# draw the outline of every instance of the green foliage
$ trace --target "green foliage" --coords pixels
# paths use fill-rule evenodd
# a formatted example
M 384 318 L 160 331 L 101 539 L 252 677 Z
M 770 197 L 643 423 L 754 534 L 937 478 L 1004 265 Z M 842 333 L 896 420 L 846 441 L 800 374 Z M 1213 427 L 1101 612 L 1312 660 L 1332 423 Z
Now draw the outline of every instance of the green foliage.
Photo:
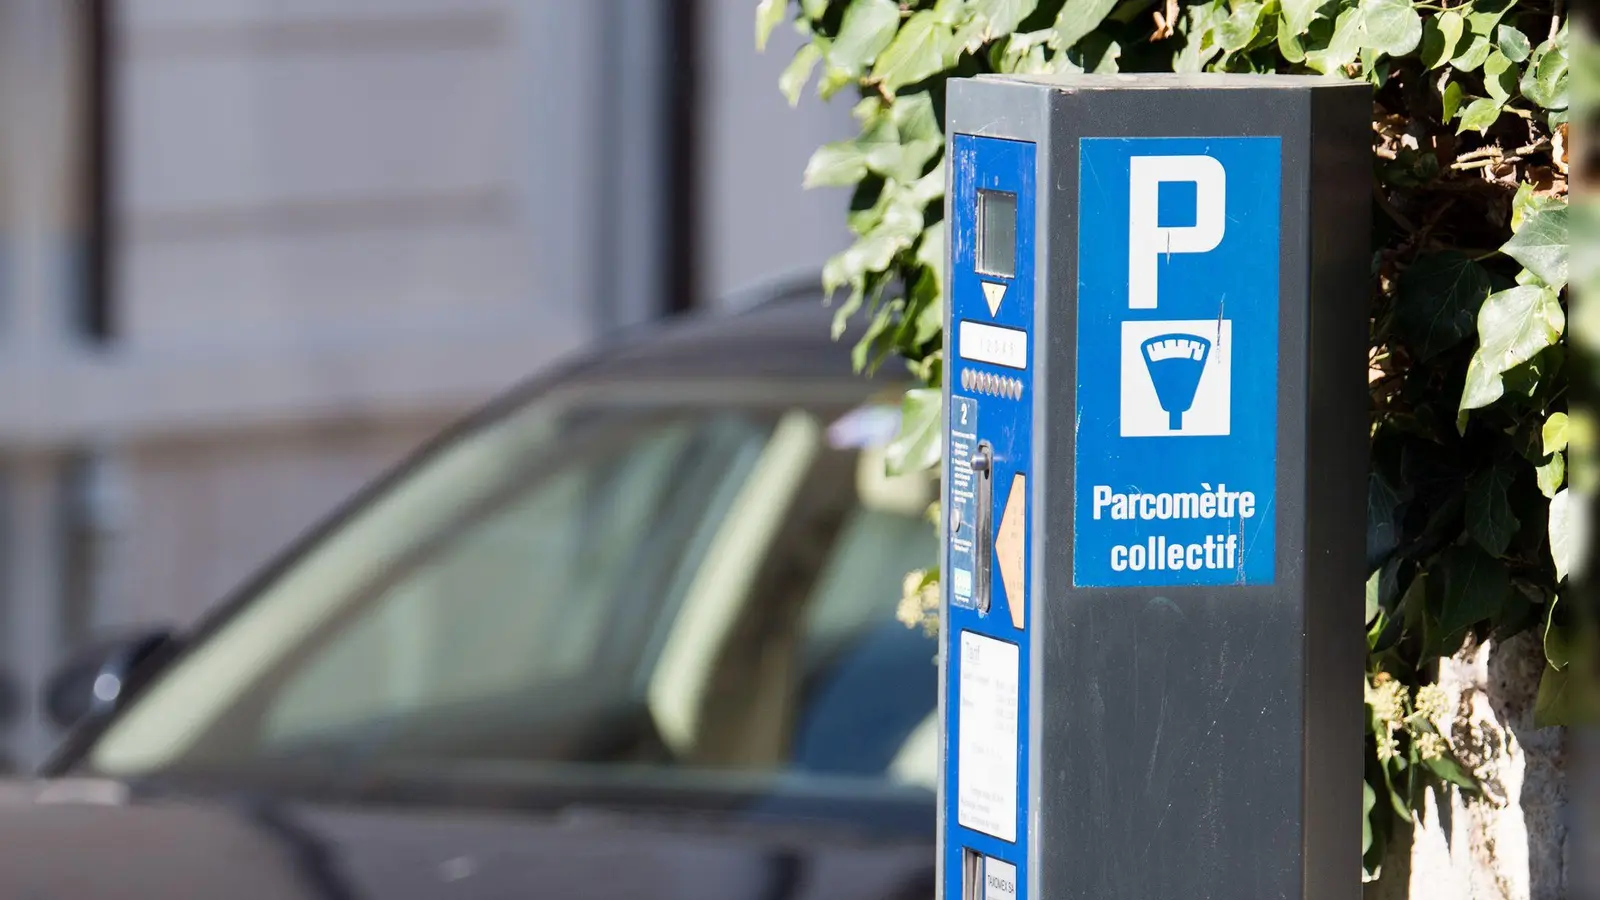
M 857 240 L 827 263 L 826 288 L 841 293 L 835 333 L 856 315 L 869 323 L 854 358 L 864 372 L 897 355 L 928 385 L 906 397 L 901 434 L 889 454 L 897 469 L 935 465 L 939 452 L 944 232 L 941 106 L 945 79 L 991 72 L 1026 74 L 1133 71 L 1322 73 L 1367 80 L 1374 85 L 1372 189 L 1375 210 L 1370 367 L 1372 410 L 1368 529 L 1368 691 L 1367 864 L 1371 874 L 1395 830 L 1409 826 L 1423 784 L 1445 782 L 1473 791 L 1475 781 L 1453 758 L 1438 690 L 1427 683 L 1434 661 L 1468 642 L 1539 627 L 1545 635 L 1548 666 L 1537 709 L 1541 724 L 1571 720 L 1570 660 L 1576 632 L 1557 596 L 1570 562 L 1567 465 L 1578 444 L 1566 405 L 1568 240 L 1566 125 L 1570 60 L 1564 5 L 1553 0 L 834 0 L 763 0 L 758 9 L 758 41 L 785 19 L 807 39 L 779 83 L 793 104 L 814 76 L 820 97 L 854 87 L 859 135 L 818 149 L 806 171 L 806 184 L 853 186 L 848 222 Z M 933 572 L 907 581 L 925 604 Z

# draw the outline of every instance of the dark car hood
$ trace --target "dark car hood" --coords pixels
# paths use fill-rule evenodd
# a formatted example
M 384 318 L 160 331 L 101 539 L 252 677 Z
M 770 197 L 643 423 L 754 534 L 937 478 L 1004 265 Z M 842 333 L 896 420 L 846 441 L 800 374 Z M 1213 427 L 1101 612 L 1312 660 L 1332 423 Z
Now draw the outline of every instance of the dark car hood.
M 918 840 L 871 841 L 822 829 L 747 827 L 732 829 L 686 817 L 646 817 L 577 809 L 540 813 L 414 807 L 360 807 L 285 800 L 200 798 L 172 793 L 143 798 L 112 781 L 66 780 L 46 783 L 0 782 L 0 895 L 7 898 L 226 897 L 235 900 L 266 898 L 515 898 L 711 900 L 906 900 L 933 896 L 932 845 Z

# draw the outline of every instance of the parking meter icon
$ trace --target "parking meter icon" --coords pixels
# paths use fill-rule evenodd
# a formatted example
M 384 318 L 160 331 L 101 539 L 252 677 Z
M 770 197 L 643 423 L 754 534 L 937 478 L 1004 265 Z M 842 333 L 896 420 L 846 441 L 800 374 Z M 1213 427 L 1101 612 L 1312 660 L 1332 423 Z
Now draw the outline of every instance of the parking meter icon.
M 1141 354 L 1162 408 L 1168 415 L 1170 428 L 1176 432 L 1183 428 L 1183 417 L 1192 407 L 1211 347 L 1211 341 L 1199 335 L 1173 333 L 1158 335 L 1141 343 Z
M 1121 322 L 1119 432 L 1122 437 L 1183 437 L 1228 435 L 1231 431 L 1232 367 L 1234 352 L 1231 321 L 1225 318 L 1189 320 L 1126 320 Z

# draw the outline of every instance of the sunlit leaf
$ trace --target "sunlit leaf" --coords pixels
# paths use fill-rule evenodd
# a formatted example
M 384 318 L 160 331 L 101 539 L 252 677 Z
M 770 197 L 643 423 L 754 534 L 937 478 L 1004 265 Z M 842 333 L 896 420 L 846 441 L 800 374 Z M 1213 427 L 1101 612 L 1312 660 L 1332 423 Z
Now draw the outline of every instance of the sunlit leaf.
M 1564 412 L 1555 412 L 1547 418 L 1541 429 L 1542 449 L 1546 455 L 1562 451 L 1567 448 L 1569 435 L 1569 415 Z
M 938 463 L 942 450 L 942 390 L 933 388 L 915 388 L 907 391 L 903 399 L 901 421 L 899 433 L 886 449 L 885 456 L 887 469 L 890 475 L 900 475 L 929 469 Z
M 1548 532 L 1550 549 L 1558 580 L 1565 579 L 1570 569 L 1572 545 L 1573 518 L 1576 514 L 1570 504 L 1570 489 L 1562 489 L 1549 502 Z
M 1467 384 L 1460 406 L 1463 410 L 1480 408 L 1498 399 L 1502 391 L 1501 376 L 1508 370 L 1527 361 L 1540 351 L 1559 340 L 1565 326 L 1564 314 L 1554 292 L 1543 286 L 1523 285 L 1493 294 L 1484 303 L 1478 315 L 1479 348 L 1469 366 Z
M 755 39 L 758 51 L 764 50 L 773 30 L 784 21 L 788 7 L 788 0 L 760 0 L 756 9 Z
M 1497 51 L 1491 54 L 1483 66 L 1484 85 L 1491 98 L 1502 104 L 1506 102 L 1517 88 L 1517 71 L 1513 62 L 1503 54 Z
M 866 155 L 854 139 L 822 145 L 811 155 L 802 180 L 805 187 L 848 186 L 860 181 L 867 173 Z
M 921 81 L 939 72 L 954 60 L 948 58 L 954 45 L 954 34 L 950 26 L 941 22 L 932 11 L 924 11 L 916 14 L 906 21 L 889 45 L 878 58 L 872 70 L 872 78 L 891 90 Z
M 1281 8 L 1285 27 L 1292 33 L 1299 33 L 1308 29 L 1316 15 L 1325 0 L 1281 0 Z
M 1568 105 L 1568 58 L 1564 46 L 1548 41 L 1533 52 L 1520 82 L 1521 91 L 1529 100 L 1547 109 L 1565 109 Z
M 1065 51 L 1098 27 L 1117 5 L 1117 0 L 1065 0 L 1057 16 L 1053 28 L 1052 46 Z
M 1452 82 L 1447 85 L 1442 94 L 1442 114 L 1444 123 L 1454 120 L 1459 110 L 1464 93 L 1460 83 Z
M 1561 670 L 1571 664 L 1572 652 L 1569 639 L 1562 629 L 1556 624 L 1555 613 L 1560 601 L 1559 595 L 1552 598 L 1547 608 L 1544 630 L 1544 649 L 1548 666 Z
M 1473 131 L 1485 132 L 1498 121 L 1503 111 L 1503 104 L 1491 98 L 1477 98 L 1462 111 L 1458 133 Z
M 1402 56 L 1416 49 L 1422 38 L 1423 29 L 1421 16 L 1408 0 L 1360 0 L 1359 6 L 1362 31 L 1365 37 L 1364 46 L 1395 56 Z
M 1543 209 L 1527 216 L 1510 240 L 1501 248 L 1504 253 L 1516 260 L 1553 289 L 1560 290 L 1568 282 L 1568 206 L 1564 205 Z
M 1524 33 L 1513 26 L 1501 24 L 1497 32 L 1497 46 L 1500 52 L 1513 62 L 1520 63 L 1526 61 L 1532 52 L 1532 47 L 1528 37 Z
M 800 96 L 816 65 L 823 55 L 816 43 L 806 43 L 799 48 L 790 62 L 779 76 L 779 89 L 792 107 L 798 105 Z
M 827 58 L 832 67 L 856 76 L 863 72 L 891 43 L 900 24 L 900 12 L 898 4 L 892 0 L 852 0 L 842 18 L 839 30 L 829 47 Z
M 1460 13 L 1453 9 L 1425 19 L 1421 47 L 1421 58 L 1426 68 L 1431 70 L 1449 61 L 1454 55 L 1464 31 L 1465 23 Z
M 1032 14 L 1038 5 L 1038 0 L 976 0 L 973 4 L 974 11 L 982 15 L 987 21 L 990 36 L 994 36 L 1012 33 L 1028 15 Z
M 1552 498 L 1562 489 L 1565 479 L 1565 457 L 1563 453 L 1557 452 L 1551 455 L 1550 461 L 1536 467 L 1536 479 L 1541 492 L 1548 498 Z

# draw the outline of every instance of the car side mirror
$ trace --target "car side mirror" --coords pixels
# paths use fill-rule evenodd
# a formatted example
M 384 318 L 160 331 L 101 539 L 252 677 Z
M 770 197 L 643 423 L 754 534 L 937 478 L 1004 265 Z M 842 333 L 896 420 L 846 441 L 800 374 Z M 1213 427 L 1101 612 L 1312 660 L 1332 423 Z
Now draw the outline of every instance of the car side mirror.
M 93 716 L 108 714 L 127 701 L 160 665 L 171 658 L 181 645 L 174 633 L 164 627 L 133 632 L 103 640 L 74 652 L 46 683 L 43 700 L 48 718 L 59 728 L 66 730 Z

